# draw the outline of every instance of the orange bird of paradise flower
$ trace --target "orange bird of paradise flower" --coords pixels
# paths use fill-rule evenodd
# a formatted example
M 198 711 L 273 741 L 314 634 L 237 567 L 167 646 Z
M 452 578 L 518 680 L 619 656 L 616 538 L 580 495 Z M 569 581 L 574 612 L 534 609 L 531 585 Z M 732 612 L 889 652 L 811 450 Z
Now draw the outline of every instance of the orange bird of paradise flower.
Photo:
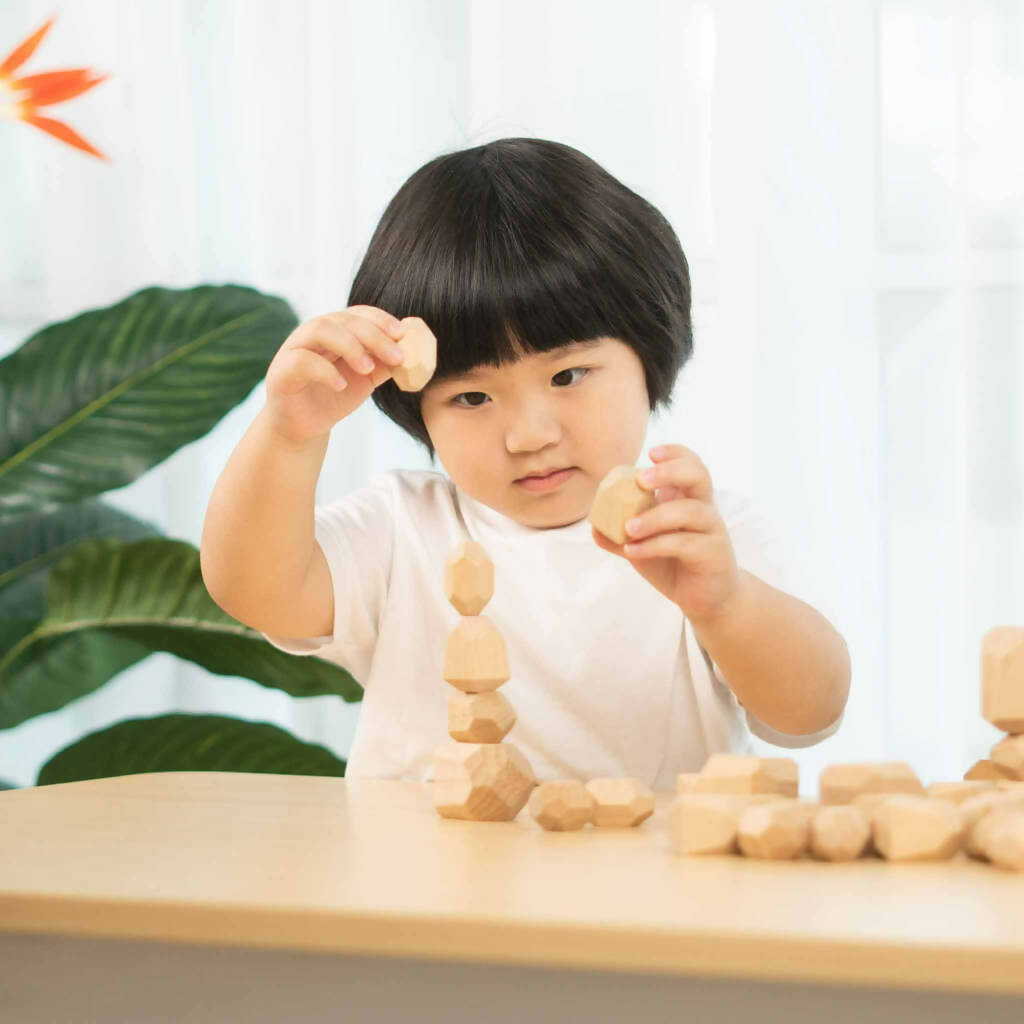
M 94 147 L 63 122 L 38 114 L 38 108 L 65 101 L 88 90 L 111 76 L 105 75 L 97 76 L 90 68 L 82 68 L 52 71 L 14 78 L 13 74 L 32 54 L 55 20 L 53 15 L 34 33 L 12 51 L 0 65 L 0 115 L 27 122 L 78 149 L 104 160 L 110 159 Z

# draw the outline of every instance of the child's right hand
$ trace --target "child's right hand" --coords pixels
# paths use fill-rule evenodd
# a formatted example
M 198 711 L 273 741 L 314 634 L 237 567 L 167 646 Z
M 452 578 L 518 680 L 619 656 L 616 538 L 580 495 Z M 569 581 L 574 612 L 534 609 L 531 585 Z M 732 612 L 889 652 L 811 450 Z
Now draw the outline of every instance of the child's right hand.
M 339 312 L 320 315 L 303 322 L 292 331 L 270 363 L 266 376 L 266 412 L 274 429 L 291 443 L 302 443 L 329 433 L 331 427 L 361 405 L 377 386 L 392 376 L 393 368 L 403 362 L 403 350 L 393 341 L 404 332 L 402 322 L 383 310 L 368 305 L 356 305 Z

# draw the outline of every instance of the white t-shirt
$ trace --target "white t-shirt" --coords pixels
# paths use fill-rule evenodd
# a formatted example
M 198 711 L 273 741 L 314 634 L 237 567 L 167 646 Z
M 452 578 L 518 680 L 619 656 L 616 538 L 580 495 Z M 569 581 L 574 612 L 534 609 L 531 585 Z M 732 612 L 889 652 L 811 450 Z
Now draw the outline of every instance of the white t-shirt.
M 672 790 L 678 772 L 698 771 L 712 752 L 752 753 L 748 730 L 776 746 L 807 747 L 836 732 L 843 716 L 823 731 L 799 737 L 778 733 L 742 708 L 680 610 L 621 558 L 596 546 L 588 519 L 561 528 L 541 529 L 525 526 L 472 498 L 442 473 L 429 470 L 389 470 L 347 496 L 315 509 L 315 534 L 331 571 L 335 607 L 333 636 L 301 639 L 264 635 L 274 646 L 294 654 L 314 654 L 345 667 L 365 689 L 346 770 L 347 776 L 431 781 L 434 747 L 447 741 L 447 702 L 454 689 L 442 679 L 445 645 L 460 616 L 444 594 L 444 563 L 454 547 L 467 538 L 481 543 L 494 563 L 494 595 L 481 613 L 497 626 L 506 641 L 511 677 L 501 688 L 518 717 L 506 739 L 525 755 L 539 779 L 635 776 L 657 790 Z M 790 588 L 776 542 L 748 499 L 716 488 L 714 500 L 731 536 L 738 564 L 773 585 L 812 602 Z

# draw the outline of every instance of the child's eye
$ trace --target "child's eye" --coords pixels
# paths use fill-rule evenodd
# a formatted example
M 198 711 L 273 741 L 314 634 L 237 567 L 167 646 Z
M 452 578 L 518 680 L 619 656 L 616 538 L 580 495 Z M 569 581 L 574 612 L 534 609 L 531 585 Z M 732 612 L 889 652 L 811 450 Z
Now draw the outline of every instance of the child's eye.
M 577 367 L 563 370 L 553 376 L 552 380 L 554 381 L 566 374 L 569 374 L 577 372 L 584 374 L 590 373 L 588 368 Z M 565 385 L 569 387 L 569 384 Z
M 467 408 L 477 408 L 483 405 L 488 398 L 486 394 L 482 392 L 464 392 L 453 396 L 450 400 L 451 404 Z M 553 376 L 551 381 L 555 381 L 567 374 L 579 373 L 585 375 L 590 372 L 589 368 L 577 367 L 563 370 Z M 474 396 L 480 397 L 483 401 L 475 402 L 469 402 L 463 403 L 460 399 L 472 397 Z M 568 381 L 559 387 L 571 386 L 575 381 Z

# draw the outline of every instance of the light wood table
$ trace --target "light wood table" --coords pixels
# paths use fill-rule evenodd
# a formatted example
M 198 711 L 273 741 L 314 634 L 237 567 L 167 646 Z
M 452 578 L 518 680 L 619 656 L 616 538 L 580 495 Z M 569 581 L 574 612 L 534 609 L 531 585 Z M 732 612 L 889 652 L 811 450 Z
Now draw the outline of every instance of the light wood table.
M 1024 877 L 963 859 L 937 864 L 762 862 L 735 857 L 685 858 L 672 854 L 666 829 L 670 794 L 660 794 L 654 816 L 636 829 L 545 833 L 524 811 L 510 824 L 443 821 L 433 811 L 428 784 L 233 773 L 161 773 L 0 792 L 0 1017 L 6 1021 L 446 1020 L 620 1021 L 626 1013 L 653 1021 L 696 1012 L 706 1021 L 881 1020 L 1024 1020 Z

